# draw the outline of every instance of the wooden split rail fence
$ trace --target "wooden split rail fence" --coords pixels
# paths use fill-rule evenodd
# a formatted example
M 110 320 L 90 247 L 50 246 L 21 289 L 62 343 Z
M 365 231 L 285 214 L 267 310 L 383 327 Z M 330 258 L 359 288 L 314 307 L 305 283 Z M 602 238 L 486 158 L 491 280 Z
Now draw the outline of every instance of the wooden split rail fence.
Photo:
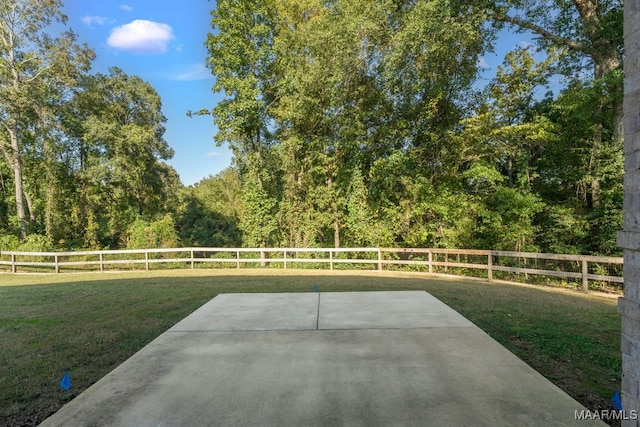
M 571 281 L 585 291 L 605 283 L 609 289 L 621 289 L 623 257 L 615 257 L 480 250 L 421 248 L 163 248 L 156 249 L 114 250 L 66 252 L 30 252 L 0 251 L 0 271 L 11 272 L 42 272 L 126 270 L 161 268 L 198 268 L 203 266 L 211 268 L 273 267 L 278 268 L 355 269 L 419 271 L 427 273 L 477 277 L 493 280 L 530 281 L 542 277 Z

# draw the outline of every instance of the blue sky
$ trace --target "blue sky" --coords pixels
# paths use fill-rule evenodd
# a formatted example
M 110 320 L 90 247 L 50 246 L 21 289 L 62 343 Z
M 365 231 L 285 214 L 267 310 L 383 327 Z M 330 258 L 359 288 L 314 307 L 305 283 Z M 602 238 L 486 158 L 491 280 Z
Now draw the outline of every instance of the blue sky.
M 97 56 L 93 67 L 93 71 L 106 73 L 109 67 L 116 66 L 131 75 L 137 75 L 150 83 L 160 95 L 163 103 L 163 112 L 167 118 L 165 138 L 175 152 L 174 158 L 167 162 L 176 169 L 184 185 L 191 185 L 210 175 L 214 175 L 231 164 L 232 155 L 228 147 L 217 147 L 213 140 L 216 129 L 210 116 L 186 117 L 186 111 L 213 107 L 222 97 L 212 93 L 213 78 L 204 65 L 207 53 L 204 43 L 210 29 L 210 9 L 216 6 L 214 0 L 105 0 L 96 1 L 78 0 L 65 0 L 63 12 L 69 17 L 68 25 L 78 34 L 80 42 L 86 42 L 93 48 Z M 526 35 L 512 35 L 504 31 L 496 49 L 496 54 L 480 58 L 479 65 L 487 68 L 483 75 L 491 75 L 502 61 L 505 52 L 514 48 L 520 43 L 530 43 Z
M 76 0 L 65 0 L 63 11 L 68 16 L 68 24 L 78 36 L 80 41 L 88 43 L 94 50 L 97 56 L 93 66 L 93 71 L 106 73 L 110 67 L 117 66 L 129 75 L 137 75 L 150 83 L 161 96 L 164 114 L 167 118 L 165 138 L 176 154 L 169 162 L 178 172 L 184 185 L 192 185 L 208 175 L 214 175 L 231 164 L 232 153 L 225 147 L 216 147 L 213 138 L 216 130 L 211 117 L 201 116 L 187 118 L 186 111 L 213 107 L 221 97 L 212 93 L 213 77 L 205 66 L 206 50 L 204 43 L 210 28 L 210 9 L 215 6 L 215 1 L 199 0 L 104 0 L 98 1 Z

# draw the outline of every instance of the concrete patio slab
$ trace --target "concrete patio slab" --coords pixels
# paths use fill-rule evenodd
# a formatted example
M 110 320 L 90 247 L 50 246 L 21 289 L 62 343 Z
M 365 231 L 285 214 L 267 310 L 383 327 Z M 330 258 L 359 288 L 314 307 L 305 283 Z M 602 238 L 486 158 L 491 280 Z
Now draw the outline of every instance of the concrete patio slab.
M 191 331 L 229 331 L 252 330 L 295 330 L 316 329 L 317 325 L 318 303 L 318 293 L 304 293 L 264 294 L 222 294 L 205 304 L 189 316 L 170 328 L 168 332 Z
M 574 420 L 583 407 L 459 314 L 424 292 L 376 292 L 357 295 L 351 293 L 220 295 L 162 335 L 45 421 L 42 426 L 253 426 L 325 426 L 329 425 L 372 426 L 514 426 L 604 425 L 598 421 Z M 312 326 L 307 317 L 315 299 L 316 318 Z M 274 330 L 261 330 L 261 315 Z M 276 314 L 279 310 L 293 310 L 297 315 Z M 240 312 L 228 311 L 235 306 Z
M 321 293 L 321 308 L 319 322 L 319 329 L 354 329 L 391 328 L 398 329 L 407 328 L 464 327 L 473 326 L 471 322 L 431 295 L 423 291 L 394 292 L 393 298 L 389 298 L 389 292 L 361 292 Z

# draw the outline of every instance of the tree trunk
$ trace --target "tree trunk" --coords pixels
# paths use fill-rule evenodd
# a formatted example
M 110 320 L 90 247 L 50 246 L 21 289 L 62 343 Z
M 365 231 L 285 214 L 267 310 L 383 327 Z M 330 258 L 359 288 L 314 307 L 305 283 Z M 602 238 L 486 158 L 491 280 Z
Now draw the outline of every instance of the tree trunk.
M 53 165 L 53 157 L 51 147 L 50 148 L 51 143 L 45 140 L 44 145 L 45 166 L 47 181 L 44 215 L 45 229 L 45 235 L 53 241 L 56 234 L 56 227 L 54 223 L 54 212 L 57 212 L 56 195 L 58 185 Z
M 35 206 L 34 206 L 31 198 L 28 192 L 24 191 L 24 187 L 23 190 L 24 199 L 26 203 L 29 213 L 30 226 L 34 226 L 36 223 Z
M 336 208 L 335 203 L 333 207 L 334 219 L 334 247 L 339 249 L 340 245 L 340 227 L 338 217 L 337 206 Z
M 24 192 L 21 160 L 19 146 L 18 126 L 16 121 L 14 120 L 11 126 L 6 127 L 10 135 L 11 155 L 11 165 L 14 175 L 16 211 L 19 220 L 20 230 L 20 238 L 25 239 L 27 235 L 27 224 L 25 212 Z
M 46 190 L 46 208 L 44 213 L 45 215 L 45 232 L 46 236 L 53 240 L 54 240 L 55 229 L 53 213 L 56 208 L 55 201 L 54 187 L 50 180 Z
M 514 181 L 514 158 L 513 156 L 509 156 L 507 162 L 507 171 L 509 183 L 509 187 L 514 187 L 515 182 Z

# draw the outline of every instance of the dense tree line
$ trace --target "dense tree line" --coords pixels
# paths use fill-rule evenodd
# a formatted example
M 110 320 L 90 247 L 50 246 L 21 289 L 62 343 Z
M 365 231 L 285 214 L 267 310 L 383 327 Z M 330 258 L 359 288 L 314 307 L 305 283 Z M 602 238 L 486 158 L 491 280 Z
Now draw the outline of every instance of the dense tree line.
M 208 64 L 216 79 L 213 90 L 224 94 L 224 100 L 210 111 L 217 127 L 216 143 L 229 145 L 234 153 L 234 166 L 189 188 L 182 188 L 175 172 L 163 162 L 173 154 L 162 137 L 164 120 L 158 95 L 148 84 L 115 68 L 106 75 L 88 75 L 92 52 L 67 32 L 54 42 L 41 33 L 44 25 L 54 19 L 62 20 L 56 0 L 33 2 L 42 12 L 15 47 L 3 45 L 0 73 L 0 137 L 4 159 L 0 159 L 0 233 L 15 237 L 14 246 L 31 234 L 56 247 L 91 247 L 199 245 L 208 246 L 393 246 L 482 248 L 578 253 L 616 254 L 615 232 L 622 228 L 622 1 L 613 0 L 575 0 L 571 2 L 504 0 L 379 0 L 218 0 L 212 15 L 212 31 L 207 38 Z M 537 45 L 517 47 L 506 55 L 491 81 L 481 86 L 477 58 L 492 50 L 499 30 L 534 33 Z M 5 6 L 2 40 L 21 10 Z
M 5 249 L 20 246 L 24 248 L 106 248 L 126 245 L 137 221 L 158 221 L 177 208 L 169 195 L 176 193 L 181 185 L 176 172 L 162 161 L 174 155 L 163 137 L 165 118 L 162 114 L 160 97 L 147 82 L 113 67 L 107 74 L 89 74 L 94 53 L 88 46 L 78 44 L 74 33 L 69 30 L 54 38 L 46 30 L 53 24 L 65 25 L 66 17 L 60 13 L 61 2 L 53 0 L 0 1 L 0 150 L 4 156 L 0 160 L 0 247 Z
M 563 252 L 616 253 L 615 231 L 621 228 L 622 186 L 621 102 L 622 2 L 583 0 L 557 3 L 508 0 L 477 2 L 446 0 L 418 1 L 319 1 L 220 0 L 214 13 L 208 43 L 210 67 L 217 80 L 214 89 L 227 95 L 213 110 L 218 143 L 228 143 L 235 153 L 235 168 L 241 187 L 239 221 L 244 245 L 291 246 L 349 246 L 356 245 L 466 247 Z M 496 32 L 508 25 L 515 31 L 534 32 L 543 61 L 533 47 L 517 48 L 507 55 L 489 85 L 479 90 L 477 58 L 491 49 Z M 561 87 L 544 95 L 553 77 L 561 76 Z

